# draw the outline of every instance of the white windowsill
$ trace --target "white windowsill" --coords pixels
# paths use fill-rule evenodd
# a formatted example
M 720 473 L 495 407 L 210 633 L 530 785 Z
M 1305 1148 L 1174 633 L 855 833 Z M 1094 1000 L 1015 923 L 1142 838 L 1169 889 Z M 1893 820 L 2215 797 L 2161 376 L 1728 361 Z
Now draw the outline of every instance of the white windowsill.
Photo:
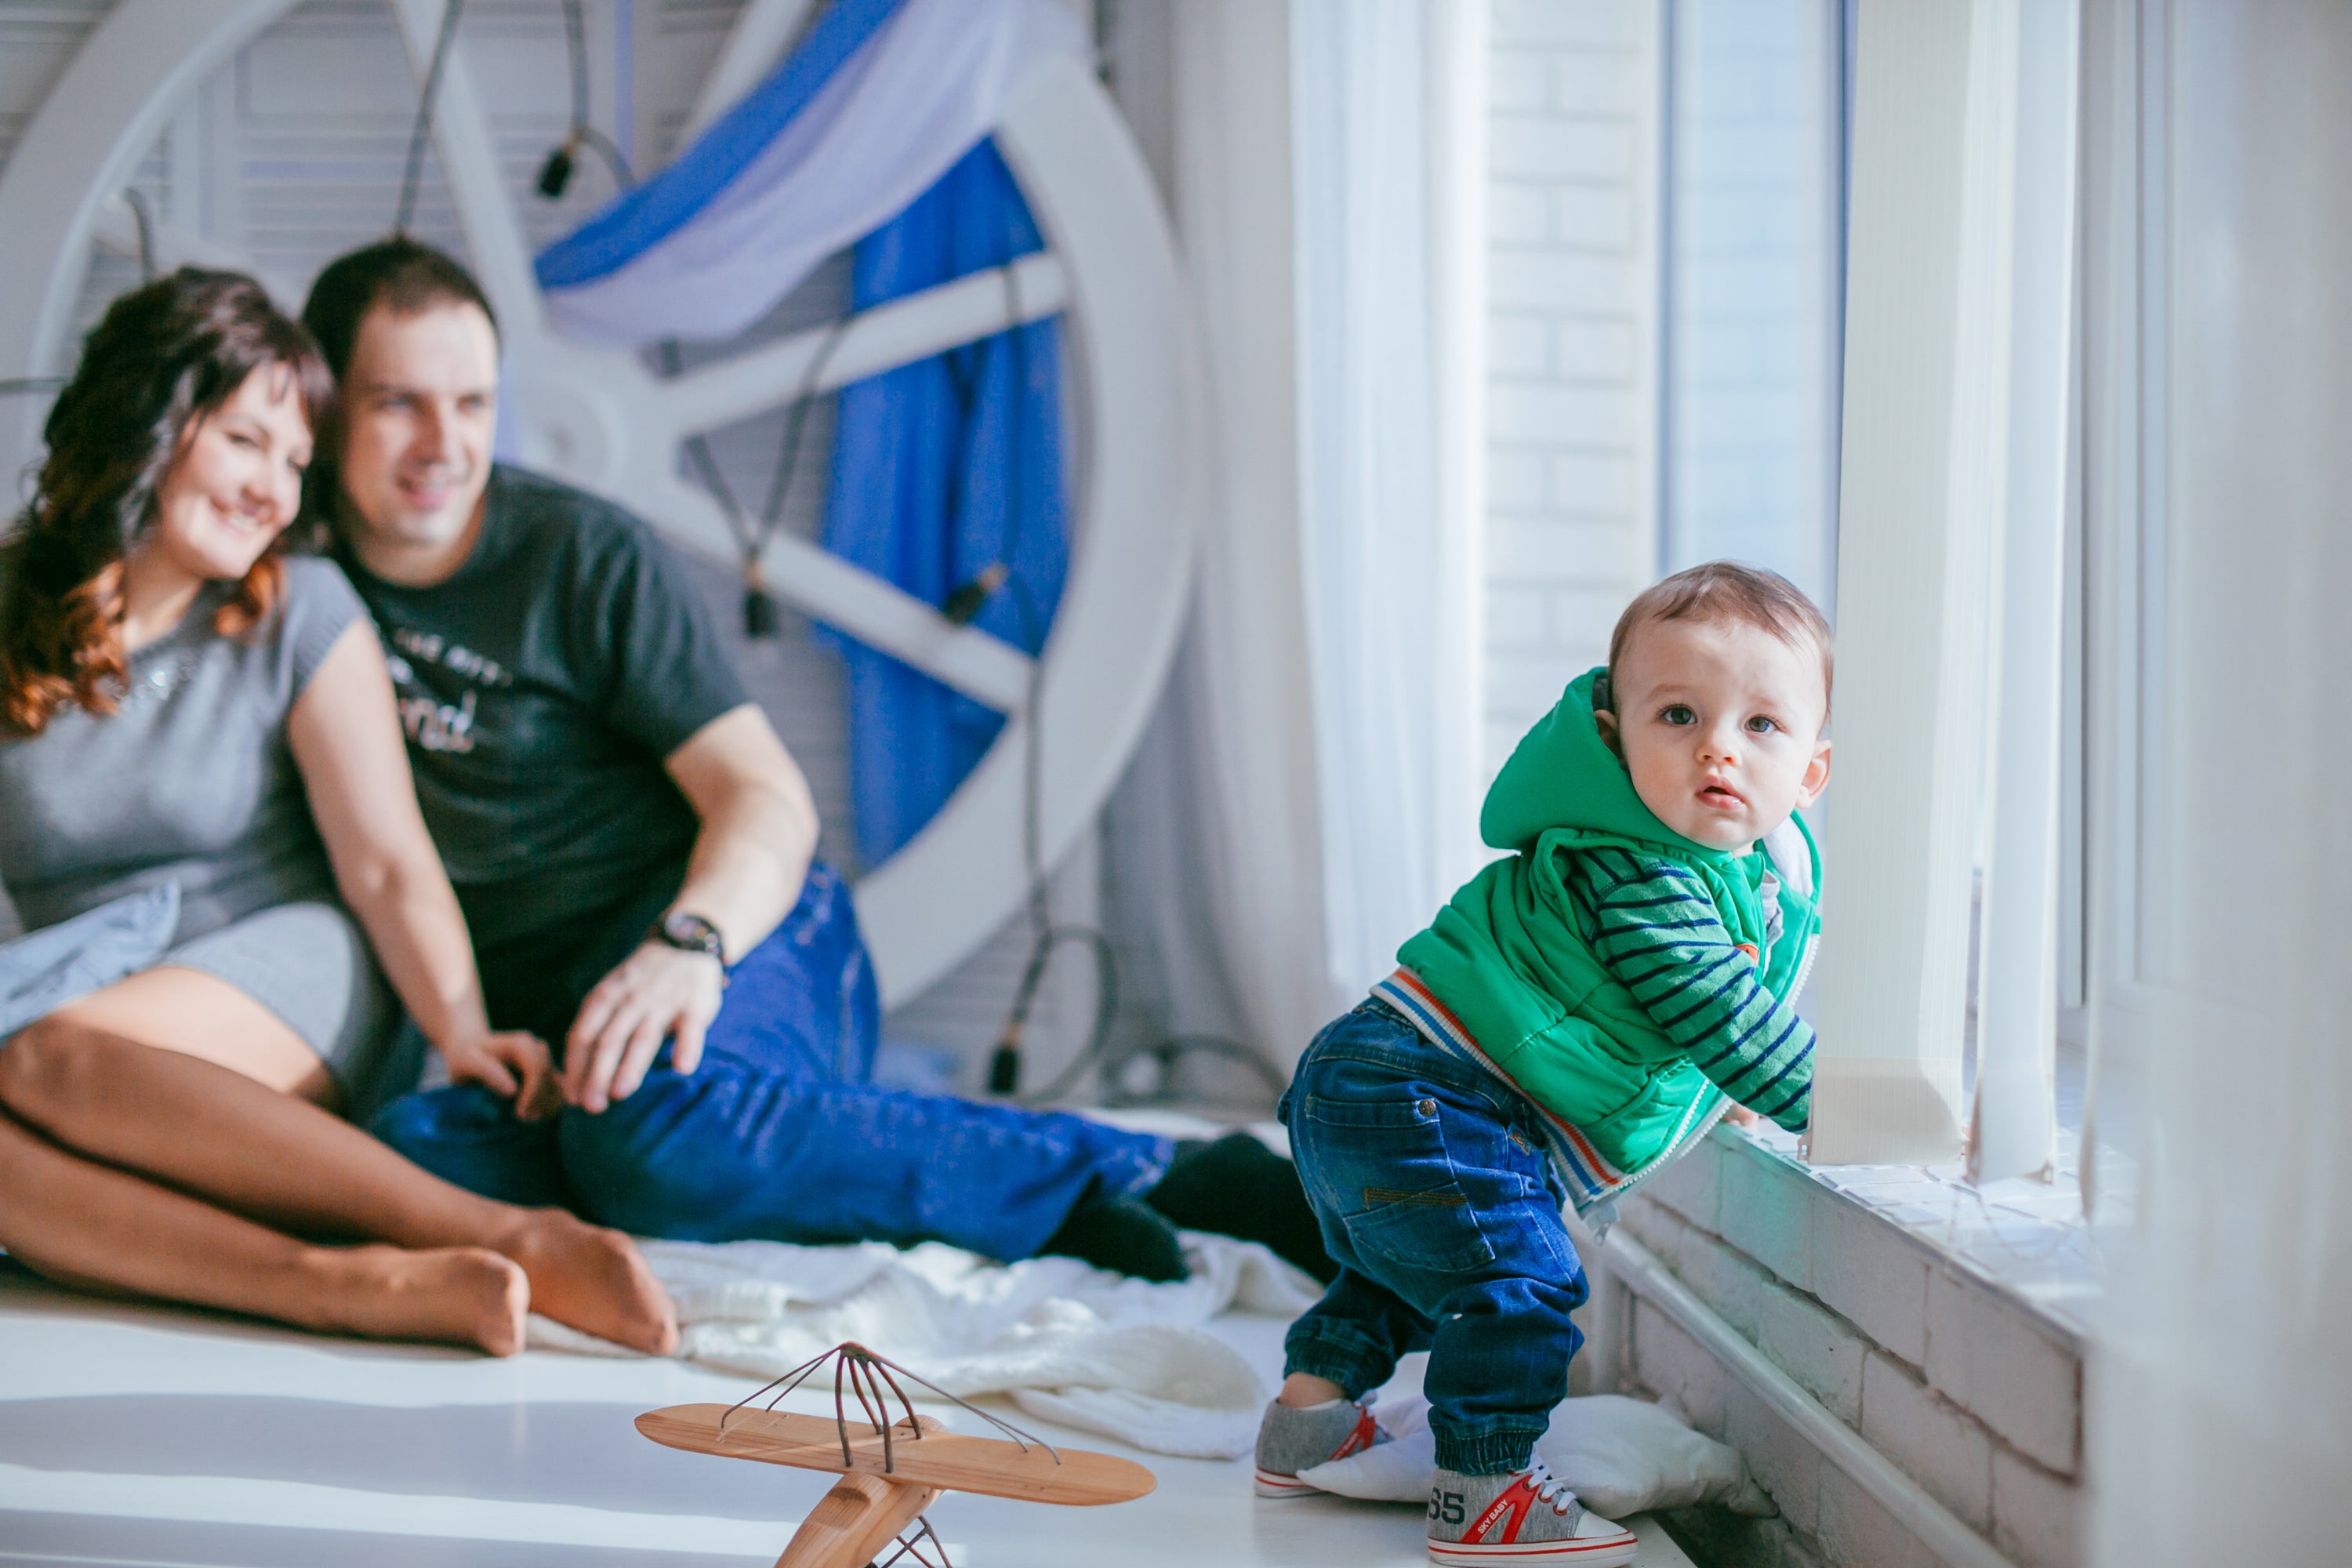
M 1782 1163 L 1887 1223 L 1930 1256 L 2011 1300 L 2080 1350 L 2104 1290 L 2106 1256 L 2128 1221 L 2131 1174 L 2128 1162 L 2108 1150 L 2101 1152 L 2095 1224 L 2084 1215 L 2080 1174 L 2081 1074 L 2062 1056 L 2057 1160 L 2050 1183 L 2017 1177 L 1977 1185 L 1969 1183 L 1963 1164 L 1811 1166 L 1801 1157 L 1799 1138 L 1767 1122 L 1748 1131 L 1720 1124 L 1713 1134 L 1727 1152 L 1743 1149 Z

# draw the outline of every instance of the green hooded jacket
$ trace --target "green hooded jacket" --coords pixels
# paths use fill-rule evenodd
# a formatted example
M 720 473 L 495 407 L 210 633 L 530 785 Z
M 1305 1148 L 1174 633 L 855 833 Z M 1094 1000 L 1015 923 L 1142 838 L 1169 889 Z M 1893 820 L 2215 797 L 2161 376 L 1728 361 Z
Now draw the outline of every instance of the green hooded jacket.
M 1537 1104 L 1573 1127 L 1617 1172 L 1638 1173 L 1675 1147 L 1677 1136 L 1710 1118 L 1723 1096 L 1591 951 L 1566 889 L 1566 856 L 1604 845 L 1675 861 L 1697 875 L 1732 938 L 1762 954 L 1762 984 L 1783 999 L 1793 994 L 1818 931 L 1819 854 L 1801 817 L 1783 854 L 1800 844 L 1806 864 L 1780 876 L 1763 845 L 1741 854 L 1707 847 L 1674 833 L 1639 799 L 1622 760 L 1600 735 L 1591 699 L 1598 668 L 1574 680 L 1555 708 L 1520 742 L 1487 795 L 1480 820 L 1484 842 L 1512 853 L 1491 863 L 1457 892 L 1431 925 L 1400 948 L 1399 959 L 1458 1021 L 1483 1054 Z M 1766 889 L 1777 889 L 1780 932 L 1770 941 Z

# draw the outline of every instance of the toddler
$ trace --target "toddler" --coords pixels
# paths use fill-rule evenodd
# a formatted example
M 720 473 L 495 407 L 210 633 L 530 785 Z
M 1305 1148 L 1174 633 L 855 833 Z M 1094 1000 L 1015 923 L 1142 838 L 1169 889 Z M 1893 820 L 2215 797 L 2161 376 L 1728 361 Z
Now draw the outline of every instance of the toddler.
M 1386 1440 L 1366 1402 L 1406 1351 L 1430 1350 L 1425 1388 L 1437 1455 L 1427 1523 L 1429 1556 L 1444 1565 L 1534 1560 L 1597 1568 L 1633 1561 L 1633 1533 L 1586 1512 L 1533 1455 L 1581 1335 L 1570 1318 L 1587 1289 L 1561 1209 L 1601 1210 L 1688 1147 L 1733 1103 L 1794 1131 L 1807 1125 L 1813 1034 L 1792 1008 L 1816 943 L 1819 859 L 1796 809 L 1814 801 L 1829 778 L 1830 629 L 1805 595 L 1771 573 L 1719 562 L 1672 575 L 1635 598 L 1614 628 L 1608 666 L 1581 677 L 1517 748 L 1484 803 L 1482 837 L 1508 854 L 1477 874 L 1399 954 L 1401 968 L 1311 1043 L 1280 1110 L 1338 1279 L 1287 1333 L 1286 1383 L 1260 1428 L 1256 1490 L 1268 1498 L 1304 1494 L 1297 1471 Z

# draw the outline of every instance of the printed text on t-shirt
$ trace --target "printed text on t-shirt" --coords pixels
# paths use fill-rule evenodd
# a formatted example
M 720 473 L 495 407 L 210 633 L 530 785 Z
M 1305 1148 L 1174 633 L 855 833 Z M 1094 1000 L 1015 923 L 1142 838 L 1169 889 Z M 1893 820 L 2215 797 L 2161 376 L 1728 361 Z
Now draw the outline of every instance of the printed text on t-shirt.
M 413 658 L 444 667 L 468 679 L 483 685 L 504 686 L 512 684 L 511 675 L 496 661 L 436 635 L 403 627 L 394 629 L 392 639 L 396 647 Z
M 399 693 L 398 709 L 405 733 L 426 752 L 469 752 L 475 749 L 476 692 L 467 689 L 455 705 L 440 702 L 417 681 L 407 656 L 447 668 L 475 685 L 510 686 L 513 677 L 498 662 L 435 634 L 395 627 L 391 639 L 400 652 L 387 655 L 387 668 Z

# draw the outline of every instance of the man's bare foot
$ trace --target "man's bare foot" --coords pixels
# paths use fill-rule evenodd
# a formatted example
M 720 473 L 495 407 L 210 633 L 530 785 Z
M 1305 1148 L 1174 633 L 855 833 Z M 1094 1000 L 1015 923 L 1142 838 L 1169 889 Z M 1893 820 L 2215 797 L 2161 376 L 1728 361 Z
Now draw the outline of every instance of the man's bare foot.
M 485 1248 L 457 1247 L 409 1251 L 388 1246 L 313 1249 L 305 1261 L 320 1279 L 319 1308 L 309 1326 L 379 1339 L 435 1341 L 471 1345 L 500 1357 L 522 1350 L 531 1288 L 524 1270 L 509 1259 Z
M 590 1225 L 561 1208 L 526 1210 L 526 1218 L 499 1247 L 529 1275 L 535 1310 L 581 1331 L 652 1354 L 673 1354 L 678 1340 L 675 1307 L 633 1241 L 620 1232 Z

